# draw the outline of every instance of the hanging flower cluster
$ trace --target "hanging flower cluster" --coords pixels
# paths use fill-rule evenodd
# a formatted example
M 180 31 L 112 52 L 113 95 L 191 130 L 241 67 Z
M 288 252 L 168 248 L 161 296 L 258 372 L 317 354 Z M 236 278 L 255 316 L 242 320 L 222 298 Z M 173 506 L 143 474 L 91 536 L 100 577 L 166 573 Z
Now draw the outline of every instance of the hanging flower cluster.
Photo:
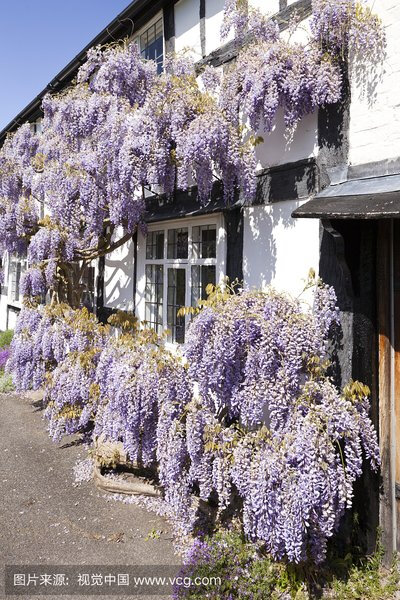
M 380 461 L 376 435 L 368 415 L 368 388 L 357 383 L 351 384 L 340 394 L 326 375 L 327 338 L 330 327 L 339 319 L 332 288 L 317 286 L 313 311 L 307 311 L 299 302 L 272 290 L 267 293 L 244 293 L 220 300 L 203 309 L 190 328 L 186 348 L 190 378 L 198 384 L 199 396 L 186 408 L 185 424 L 186 446 L 191 463 L 183 462 L 182 489 L 197 486 L 201 499 L 208 500 L 212 492 L 217 492 L 220 513 L 229 506 L 236 490 L 242 500 L 244 531 L 250 539 L 264 542 L 267 550 L 277 559 L 287 558 L 296 563 L 312 558 L 316 563 L 324 559 L 327 541 L 333 534 L 345 509 L 351 505 L 354 481 L 361 475 L 363 452 L 375 470 Z
M 198 517 L 194 492 L 204 501 L 217 501 L 219 518 L 240 499 L 244 532 L 249 539 L 263 543 L 272 557 L 296 562 L 324 560 L 328 539 L 333 535 L 346 508 L 351 507 L 354 481 L 361 475 L 364 456 L 375 470 L 380 463 L 376 434 L 369 418 L 368 388 L 353 381 L 340 392 L 327 375 L 328 336 L 331 326 L 339 321 L 333 289 L 320 284 L 315 286 L 313 308 L 276 291 L 234 293 L 215 289 L 189 328 L 184 360 L 167 352 L 155 334 L 141 328 L 134 318 L 121 315 L 111 318 L 112 324 L 123 331 L 115 338 L 85 310 L 73 311 L 66 306 L 39 310 L 26 307 L 22 312 L 12 344 L 9 365 L 20 388 L 45 384 L 46 415 L 51 436 L 57 441 L 63 435 L 90 430 L 92 437 L 121 442 L 131 462 L 157 469 L 166 500 L 183 534 L 194 529 Z
M 383 27 L 380 19 L 365 2 L 352 0 L 338 0 L 334 2 L 327 0 L 313 0 L 312 5 L 311 31 L 322 48 L 334 53 L 344 55 L 348 49 L 356 53 L 371 54 L 376 54 L 378 50 L 383 50 L 385 43 L 385 37 Z
M 12 374 L 15 387 L 17 391 L 40 388 L 45 382 L 46 374 L 50 373 L 66 359 L 69 353 L 77 353 L 90 351 L 94 348 L 102 348 L 107 339 L 108 329 L 97 322 L 96 317 L 88 312 L 86 308 L 75 310 L 63 303 L 44 307 L 37 307 L 29 305 L 23 307 L 18 318 L 11 346 L 11 354 L 6 367 Z

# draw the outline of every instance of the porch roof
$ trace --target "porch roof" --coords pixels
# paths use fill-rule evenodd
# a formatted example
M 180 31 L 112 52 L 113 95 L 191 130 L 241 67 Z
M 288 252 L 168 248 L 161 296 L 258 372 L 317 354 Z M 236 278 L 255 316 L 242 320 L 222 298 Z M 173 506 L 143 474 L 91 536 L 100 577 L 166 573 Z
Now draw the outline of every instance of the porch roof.
M 344 219 L 373 219 L 400 218 L 400 173 L 375 177 L 368 177 L 343 181 L 329 186 L 312 199 L 296 209 L 291 215 L 295 218 Z

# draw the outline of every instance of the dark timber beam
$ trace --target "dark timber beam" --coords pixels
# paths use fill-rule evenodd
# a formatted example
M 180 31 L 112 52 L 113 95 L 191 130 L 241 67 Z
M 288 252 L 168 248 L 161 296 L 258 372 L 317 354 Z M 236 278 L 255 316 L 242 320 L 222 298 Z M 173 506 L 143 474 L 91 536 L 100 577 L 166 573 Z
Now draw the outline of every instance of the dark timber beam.
M 204 58 L 206 55 L 206 0 L 199 0 L 199 7 L 200 29 L 200 37 L 202 57 Z
M 165 48 L 167 54 L 173 54 L 175 51 L 175 19 L 174 2 L 164 7 L 163 12 L 164 28 Z

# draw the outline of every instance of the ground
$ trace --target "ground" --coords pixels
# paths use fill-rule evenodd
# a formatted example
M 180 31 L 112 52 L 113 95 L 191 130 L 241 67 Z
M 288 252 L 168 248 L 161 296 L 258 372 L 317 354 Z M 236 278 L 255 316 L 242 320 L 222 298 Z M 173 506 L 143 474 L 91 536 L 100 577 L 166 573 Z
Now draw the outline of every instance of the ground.
M 77 459 L 86 457 L 84 447 L 69 438 L 58 444 L 51 441 L 45 429 L 40 406 L 31 398 L 0 394 L 0 435 L 2 508 L 0 518 L 0 550 L 2 579 L 0 597 L 4 597 L 4 566 L 13 564 L 28 565 L 179 565 L 179 558 L 174 554 L 171 534 L 167 524 L 162 518 L 134 505 L 126 505 L 120 502 L 107 502 L 103 494 L 90 482 L 74 487 L 72 469 Z M 109 597 L 114 599 L 128 597 L 117 594 Z M 75 599 L 88 596 L 74 595 Z M 157 599 L 169 597 L 158 595 Z M 156 596 L 146 595 L 149 599 Z

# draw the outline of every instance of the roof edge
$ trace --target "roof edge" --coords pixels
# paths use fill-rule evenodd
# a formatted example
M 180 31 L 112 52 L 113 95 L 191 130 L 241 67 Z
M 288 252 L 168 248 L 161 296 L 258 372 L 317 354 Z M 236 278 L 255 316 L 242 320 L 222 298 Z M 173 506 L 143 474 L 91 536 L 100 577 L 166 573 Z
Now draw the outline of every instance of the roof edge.
M 7 134 L 23 124 L 28 119 L 28 115 L 33 116 L 37 113 L 39 117 L 40 111 L 41 101 L 47 93 L 61 90 L 66 84 L 72 81 L 78 69 L 86 60 L 86 56 L 88 51 L 91 47 L 107 43 L 115 39 L 114 35 L 121 37 L 125 30 L 127 34 L 133 28 L 132 18 L 135 17 L 146 8 L 150 8 L 155 3 L 150 0 L 134 0 L 122 11 L 98 34 L 56 75 L 37 96 L 10 121 L 0 132 L 0 147 L 2 144 Z

